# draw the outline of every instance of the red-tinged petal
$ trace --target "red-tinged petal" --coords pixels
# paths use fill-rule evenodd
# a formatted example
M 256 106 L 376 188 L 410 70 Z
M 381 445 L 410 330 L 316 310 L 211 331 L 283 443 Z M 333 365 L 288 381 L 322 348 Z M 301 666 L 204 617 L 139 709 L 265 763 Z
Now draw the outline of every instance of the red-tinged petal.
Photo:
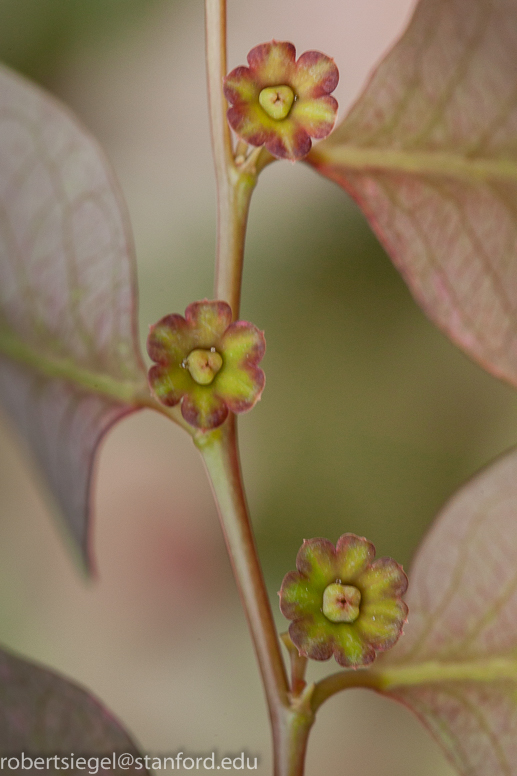
M 210 386 L 201 386 L 194 383 L 187 394 L 185 395 L 181 404 L 181 411 L 184 418 L 190 425 L 203 430 L 209 430 L 217 427 L 223 423 L 228 415 L 228 409 L 223 399 L 212 390 Z
M 379 601 L 386 598 L 399 597 L 406 592 L 408 584 L 408 579 L 401 566 L 390 558 L 381 558 L 376 560 L 358 577 L 357 582 L 363 592 L 363 602 L 368 603 L 371 601 Z
M 261 88 L 258 86 L 255 75 L 248 67 L 240 66 L 231 71 L 224 80 L 223 92 L 225 97 L 230 104 L 257 101 Z
M 258 367 L 251 365 L 242 368 L 232 367 L 227 369 L 225 365 L 214 381 L 214 389 L 225 402 L 229 410 L 237 414 L 250 410 L 260 398 L 265 385 L 265 376 L 263 371 Z
M 375 658 L 375 649 L 367 642 L 362 639 L 355 624 L 350 625 L 344 624 L 335 630 L 335 645 L 333 653 L 335 658 L 339 665 L 346 668 L 353 668 L 372 663 Z
M 375 556 L 375 548 L 373 544 L 364 538 L 351 533 L 341 535 L 336 546 L 336 567 L 338 576 L 343 584 L 355 584 L 364 574 L 369 565 L 373 560 Z
M 195 341 L 191 328 L 183 316 L 176 314 L 171 314 L 163 318 L 151 327 L 147 342 L 147 350 L 150 357 L 153 361 L 163 364 L 176 363 L 181 363 L 195 345 Z
M 179 365 L 170 365 L 158 364 L 149 369 L 149 383 L 154 393 L 160 402 L 168 406 L 174 406 L 191 390 L 194 383 L 188 371 Z
M 297 556 L 297 572 L 290 572 L 284 579 L 280 593 L 280 607 L 283 614 L 293 622 L 289 630 L 292 640 L 304 655 L 318 660 L 327 659 L 333 654 L 342 667 L 355 668 L 374 662 L 376 652 L 391 648 L 399 638 L 407 618 L 407 605 L 399 598 L 406 588 L 406 578 L 400 566 L 390 559 L 381 559 L 372 563 L 375 553 L 374 546 L 364 538 L 349 533 L 341 536 L 335 548 L 328 540 L 319 538 L 305 541 Z M 351 608 L 345 613 L 354 615 L 350 618 L 340 616 L 345 612 L 345 605 Z M 383 586 L 379 580 L 383 574 L 388 582 Z M 373 594 L 369 594 L 368 584 L 372 584 Z
M 288 42 L 273 41 L 255 47 L 249 53 L 247 58 L 249 65 L 255 76 L 260 89 L 268 86 L 289 85 L 295 72 L 295 63 L 296 51 L 294 45 Z
M 292 571 L 285 576 L 280 591 L 280 608 L 282 613 L 287 619 L 294 620 L 304 617 L 308 613 L 315 613 L 320 610 L 322 601 L 321 596 L 308 582 L 305 576 L 298 572 Z
M 264 145 L 268 141 L 275 135 L 276 130 L 272 120 L 265 112 L 258 103 L 247 104 L 241 103 L 230 108 L 227 113 L 227 118 L 231 127 L 239 137 L 251 145 L 258 146 Z
M 322 661 L 327 660 L 332 656 L 334 649 L 334 639 L 329 635 L 328 622 L 324 621 L 323 615 L 314 614 L 306 616 L 302 619 L 293 622 L 289 627 L 289 634 L 293 642 L 301 654 L 312 659 Z
M 297 61 L 291 84 L 295 90 L 299 98 L 315 98 L 330 94 L 337 86 L 339 79 L 339 72 L 333 60 L 327 56 L 317 51 L 309 51 L 302 54 Z
M 362 638 L 367 642 L 377 651 L 383 651 L 392 647 L 401 636 L 403 627 L 407 619 L 408 607 L 403 601 L 394 599 L 385 599 L 384 601 L 371 603 L 362 607 L 360 618 L 356 621 L 355 625 Z
M 266 141 L 265 145 L 268 151 L 273 155 L 278 158 L 288 159 L 294 161 L 305 157 L 310 151 L 312 144 L 310 137 L 304 128 L 289 118 L 281 122 L 276 122 L 275 131 Z
M 333 130 L 337 116 L 338 104 L 336 100 L 330 96 L 326 96 L 316 99 L 298 100 L 291 109 L 290 118 L 299 125 L 303 126 L 304 130 L 313 138 L 320 139 L 327 137 Z
M 323 591 L 328 584 L 335 582 L 337 577 L 336 570 L 336 561 L 334 545 L 328 540 L 323 538 L 314 538 L 309 540 L 305 540 L 297 555 L 296 564 L 298 571 L 306 577 L 311 585 L 319 594 L 323 595 Z
M 224 355 L 225 364 L 238 367 L 248 364 L 257 365 L 264 356 L 266 347 L 264 333 L 254 325 L 245 321 L 236 321 L 229 326 L 222 337 L 221 344 Z
M 205 300 L 191 304 L 186 308 L 185 317 L 188 323 L 195 332 L 196 341 L 195 348 L 202 348 L 218 347 L 221 338 L 227 328 L 230 324 L 232 319 L 232 314 L 230 306 L 226 302 L 220 301 L 212 301 Z
M 244 321 L 237 321 L 230 325 L 221 339 L 221 350 L 224 361 L 224 367 L 218 374 L 214 382 L 214 389 L 224 400 L 230 410 L 235 413 L 239 413 L 247 411 L 253 407 L 260 397 L 265 384 L 265 376 L 262 370 L 256 366 L 263 356 L 265 351 L 265 341 L 263 333 L 252 324 Z

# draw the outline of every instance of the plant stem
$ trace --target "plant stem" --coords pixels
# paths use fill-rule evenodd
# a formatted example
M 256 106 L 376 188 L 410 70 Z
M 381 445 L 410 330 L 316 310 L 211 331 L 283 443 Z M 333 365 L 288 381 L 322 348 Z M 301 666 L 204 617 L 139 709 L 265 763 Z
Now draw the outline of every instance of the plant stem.
M 255 183 L 255 177 L 251 174 L 241 174 L 236 172 L 230 176 L 232 180 L 226 180 L 218 183 L 219 196 L 218 201 L 218 223 L 216 269 L 216 279 L 214 292 L 215 298 L 227 301 L 231 306 L 234 321 L 239 319 L 245 234 L 250 200 Z M 225 257 L 232 257 L 228 261 Z
M 230 559 L 250 630 L 264 685 L 273 734 L 274 776 L 303 776 L 307 737 L 313 721 L 312 710 L 304 693 L 292 699 L 261 567 L 258 558 L 243 485 L 238 452 L 236 418 L 231 413 L 224 424 L 213 432 L 196 434 L 194 440 L 201 452 L 210 478 Z M 215 298 L 227 301 L 231 307 L 234 321 L 239 317 L 245 235 L 250 200 L 259 172 L 274 159 L 270 154 L 258 147 L 236 165 L 233 153 L 231 136 L 226 117 L 227 108 L 222 89 L 226 68 L 226 0 L 206 0 L 206 42 L 210 119 L 218 198 L 217 241 L 215 280 Z
M 304 772 L 305 760 L 309 733 L 314 721 L 314 716 L 311 710 L 296 709 L 286 713 L 283 719 L 283 724 L 278 726 L 274 740 L 274 753 L 275 757 L 274 764 L 274 776 L 303 776 Z
M 242 482 L 238 450 L 235 417 L 231 415 L 223 426 L 213 432 L 196 436 L 195 441 L 202 454 L 210 479 L 235 577 L 250 629 L 264 684 L 270 715 L 275 730 L 281 723 L 282 710 L 289 707 L 287 678 L 261 568 L 258 559 Z
M 215 297 L 226 301 L 231 305 L 234 321 L 239 317 L 244 247 L 247 219 L 251 195 L 256 182 L 256 171 L 247 166 L 242 171 L 235 165 L 230 131 L 226 116 L 227 105 L 222 90 L 223 80 L 226 74 L 226 0 L 206 0 L 206 31 L 207 73 L 211 134 L 216 177 L 218 214 L 217 221 L 216 275 L 215 286 Z
M 308 663 L 308 659 L 300 654 L 291 639 L 288 632 L 284 632 L 280 637 L 289 654 L 291 669 L 291 679 L 290 684 L 291 688 L 292 698 L 295 699 L 302 694 L 306 686 L 305 675 Z
M 288 706 L 288 683 L 250 523 L 240 468 L 235 417 L 231 415 L 220 430 L 198 436 L 196 442 L 203 455 L 210 477 L 237 582 L 250 627 L 264 682 L 271 716 L 275 716 L 279 705 Z M 242 269 L 248 207 L 257 176 L 257 166 L 260 150 L 253 152 L 251 161 L 238 168 L 234 162 L 230 133 L 226 117 L 226 104 L 222 90 L 222 82 L 226 72 L 226 0 L 206 0 L 206 34 L 208 85 L 212 139 L 217 183 L 218 205 L 218 232 L 215 283 L 215 297 L 229 301 L 235 319 L 239 315 Z
M 243 487 L 238 454 L 235 417 L 231 415 L 227 422 L 216 431 L 195 436 L 195 442 L 202 454 L 210 479 L 236 581 L 246 615 L 258 661 L 265 690 L 273 736 L 274 776 L 303 776 L 306 749 L 309 732 L 314 720 L 310 699 L 315 686 L 311 686 L 295 699 L 290 696 L 287 678 L 261 568 L 258 559 Z

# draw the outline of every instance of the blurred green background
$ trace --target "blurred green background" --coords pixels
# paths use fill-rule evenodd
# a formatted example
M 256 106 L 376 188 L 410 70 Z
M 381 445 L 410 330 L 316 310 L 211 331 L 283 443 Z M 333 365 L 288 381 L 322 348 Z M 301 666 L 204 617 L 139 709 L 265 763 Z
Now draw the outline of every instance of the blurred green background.
M 259 407 L 240 421 L 243 463 L 260 553 L 275 610 L 276 593 L 304 538 L 323 535 L 334 541 L 347 530 L 369 537 L 380 555 L 391 555 L 406 566 L 422 535 L 447 497 L 480 467 L 516 441 L 517 404 L 514 392 L 472 363 L 426 320 L 357 209 L 342 191 L 301 164 L 277 163 L 265 171 L 252 202 L 241 315 L 265 330 L 267 387 Z M 104 444 L 98 465 L 94 531 L 99 579 L 85 584 L 73 567 L 52 506 L 6 420 L 0 428 L 0 641 L 73 677 L 95 691 L 129 725 L 146 753 L 246 753 L 260 758 L 260 774 L 270 773 L 266 712 L 252 654 L 202 467 L 187 437 L 160 417 L 140 412 L 117 427 Z M 0 59 L 44 85 L 70 105 L 106 148 L 127 197 L 137 245 L 142 343 L 149 323 L 212 293 L 215 199 L 204 85 L 202 0 L 0 0 Z M 340 103 L 344 109 L 357 93 L 368 71 L 403 27 L 412 3 L 407 0 L 324 0 L 315 8 L 306 0 L 229 1 L 230 68 L 242 63 L 252 45 L 272 37 L 293 39 L 300 51 L 317 47 L 334 56 L 341 71 Z M 308 776 L 319 772 L 324 757 L 326 774 L 422 776 L 451 773 L 437 747 L 404 709 L 365 692 L 353 691 L 334 699 L 324 710 L 310 746 Z M 335 668 L 328 664 L 314 667 L 314 676 Z

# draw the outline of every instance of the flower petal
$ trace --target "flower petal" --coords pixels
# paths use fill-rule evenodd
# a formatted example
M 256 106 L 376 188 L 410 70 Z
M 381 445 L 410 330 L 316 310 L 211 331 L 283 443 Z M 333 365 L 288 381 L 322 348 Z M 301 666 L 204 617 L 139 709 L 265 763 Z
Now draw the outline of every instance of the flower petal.
M 298 100 L 291 109 L 290 118 L 302 126 L 307 133 L 313 138 L 320 139 L 327 137 L 333 129 L 337 117 L 338 103 L 332 96 L 326 96 L 316 99 Z
M 198 385 L 192 381 L 192 385 L 189 390 L 188 394 L 185 395 L 181 404 L 181 411 L 184 418 L 188 423 L 195 427 L 205 430 L 209 430 L 217 427 L 223 423 L 228 414 L 228 409 L 224 401 L 211 388 L 211 386 L 204 386 Z
M 273 121 L 263 110 L 258 103 L 256 104 L 248 104 L 240 103 L 230 108 L 227 113 L 227 118 L 231 127 L 238 136 L 249 144 L 255 146 L 263 146 L 274 134 L 275 129 L 268 125 Z
M 305 157 L 311 149 L 312 143 L 308 133 L 302 125 L 291 119 L 292 110 L 290 116 L 286 119 L 275 122 L 274 133 L 271 133 L 265 143 L 267 150 L 273 155 L 278 158 L 288 159 L 294 161 Z
M 270 86 L 289 85 L 295 72 L 295 63 L 296 51 L 294 45 L 288 42 L 279 42 L 274 40 L 255 47 L 249 52 L 247 59 L 249 65 L 255 76 L 260 89 Z
M 287 619 L 294 620 L 317 612 L 321 609 L 322 599 L 321 595 L 317 593 L 309 583 L 306 577 L 298 572 L 292 571 L 285 576 L 280 591 L 280 608 L 282 613 Z
M 263 371 L 258 367 L 251 365 L 240 368 L 233 366 L 229 369 L 225 366 L 218 374 L 213 383 L 213 388 L 226 404 L 229 410 L 235 413 L 241 413 L 250 410 L 260 398 L 265 384 L 265 376 Z
M 390 558 L 381 558 L 374 561 L 368 569 L 361 573 L 357 580 L 362 592 L 364 603 L 381 600 L 385 598 L 396 598 L 401 596 L 407 591 L 408 580 L 406 575 L 400 565 Z
M 334 640 L 328 628 L 329 623 L 325 621 L 323 615 L 308 615 L 303 618 L 292 623 L 289 627 L 289 634 L 293 642 L 301 654 L 315 660 L 327 660 L 332 656 L 334 649 Z
M 151 359 L 157 363 L 166 364 L 175 363 L 180 364 L 194 346 L 195 341 L 191 329 L 183 316 L 176 314 L 166 316 L 151 327 L 147 342 L 147 350 Z
M 377 651 L 383 651 L 394 645 L 401 635 L 403 626 L 407 618 L 408 608 L 404 602 L 396 599 L 387 599 L 380 602 L 376 602 L 362 608 L 360 616 L 355 625 L 363 638 Z
M 248 67 L 240 66 L 231 71 L 224 79 L 223 93 L 230 104 L 254 101 L 258 101 L 258 97 L 261 90 L 257 83 L 255 75 Z
M 343 584 L 352 584 L 358 581 L 360 575 L 362 575 L 373 560 L 375 556 L 375 546 L 364 538 L 351 533 L 346 533 L 341 536 L 338 541 L 336 547 L 336 566 L 339 578 Z
M 192 389 L 194 382 L 191 377 L 189 372 L 178 364 L 167 365 L 163 364 L 158 364 L 149 369 L 149 383 L 152 389 L 159 401 L 167 406 L 173 406 L 177 404 L 188 391 Z
M 222 337 L 220 342 L 224 363 L 223 367 L 215 379 L 213 385 L 214 389 L 227 405 L 232 412 L 240 413 L 251 409 L 261 396 L 265 383 L 265 376 L 262 370 L 256 366 L 263 356 L 265 351 L 265 341 L 263 333 L 252 324 L 244 321 L 238 321 L 231 324 Z
M 315 98 L 330 94 L 337 86 L 339 79 L 339 72 L 333 60 L 319 51 L 307 51 L 301 55 L 297 61 L 291 84 L 300 98 Z
M 335 645 L 333 653 L 338 664 L 344 667 L 356 667 L 369 664 L 373 662 L 375 658 L 375 650 L 371 645 L 362 639 L 355 624 L 341 624 L 336 630 L 335 641 Z
M 220 340 L 226 329 L 230 325 L 232 318 L 232 312 L 230 306 L 224 301 L 214 301 L 204 300 L 199 302 L 195 302 L 186 307 L 185 316 L 187 322 L 195 332 L 195 348 L 207 349 L 213 346 L 218 347 Z
M 323 592 L 326 586 L 336 580 L 336 562 L 334 545 L 328 540 L 323 538 L 314 538 L 309 540 L 305 540 L 297 555 L 296 566 L 299 572 L 306 577 L 316 593 L 320 595 L 322 600 Z
M 235 366 L 239 367 L 245 364 L 251 364 L 255 365 L 259 363 L 265 354 L 265 342 L 264 333 L 258 329 L 255 325 L 245 321 L 236 321 L 229 326 L 223 335 L 221 343 L 225 361 L 228 366 Z

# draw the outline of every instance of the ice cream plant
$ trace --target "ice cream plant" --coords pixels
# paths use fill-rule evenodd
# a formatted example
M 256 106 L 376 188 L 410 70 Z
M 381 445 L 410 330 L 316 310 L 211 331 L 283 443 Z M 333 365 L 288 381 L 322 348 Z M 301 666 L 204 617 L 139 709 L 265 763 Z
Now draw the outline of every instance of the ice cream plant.
M 88 490 L 94 451 L 105 430 L 122 415 L 149 406 L 182 427 L 193 439 L 206 465 L 263 680 L 273 735 L 274 776 L 302 776 L 308 735 L 320 706 L 337 692 L 352 687 L 369 687 L 406 703 L 430 726 L 461 771 L 476 776 L 516 773 L 517 707 L 517 604 L 515 566 L 517 551 L 517 453 L 506 455 L 454 496 L 418 554 L 406 601 L 407 576 L 395 560 L 376 557 L 371 541 L 346 532 L 336 542 L 321 538 L 305 540 L 280 590 L 280 610 L 290 622 L 289 632 L 278 638 L 252 531 L 239 460 L 236 416 L 253 408 L 264 390 L 264 334 L 252 323 L 240 319 L 241 284 L 247 216 L 251 195 L 263 168 L 278 160 L 305 161 L 353 194 L 402 269 L 418 300 L 446 333 L 492 372 L 517 385 L 515 275 L 516 122 L 515 69 L 517 2 L 484 0 L 421 1 L 411 27 L 380 68 L 347 120 L 326 140 L 336 119 L 337 66 L 327 54 L 308 50 L 297 59 L 293 43 L 275 40 L 254 46 L 245 65 L 226 72 L 226 0 L 206 0 L 206 34 L 210 119 L 218 195 L 218 222 L 214 298 L 190 303 L 183 314 L 170 313 L 151 326 L 147 346 L 153 364 L 147 375 L 136 344 L 131 246 L 120 196 L 96 144 L 57 103 L 12 73 L 0 67 L 0 354 L 6 377 L 0 375 L 1 396 L 36 453 L 86 560 Z M 98 725 L 112 747 L 132 748 L 119 726 L 81 691 L 37 667 L 0 652 L 0 673 L 8 691 L 0 699 L 0 748 L 44 746 L 54 753 L 68 736 L 71 709 L 78 720 L 77 750 L 98 745 Z M 308 661 L 334 658 L 343 670 L 315 682 L 307 680 Z M 441 73 L 453 60 L 456 67 L 445 87 Z M 92 256 L 102 269 L 104 287 L 92 270 Z M 484 89 L 491 97 L 469 114 Z M 290 674 L 286 670 L 280 642 L 289 652 Z M 44 725 L 48 706 L 52 725 Z

